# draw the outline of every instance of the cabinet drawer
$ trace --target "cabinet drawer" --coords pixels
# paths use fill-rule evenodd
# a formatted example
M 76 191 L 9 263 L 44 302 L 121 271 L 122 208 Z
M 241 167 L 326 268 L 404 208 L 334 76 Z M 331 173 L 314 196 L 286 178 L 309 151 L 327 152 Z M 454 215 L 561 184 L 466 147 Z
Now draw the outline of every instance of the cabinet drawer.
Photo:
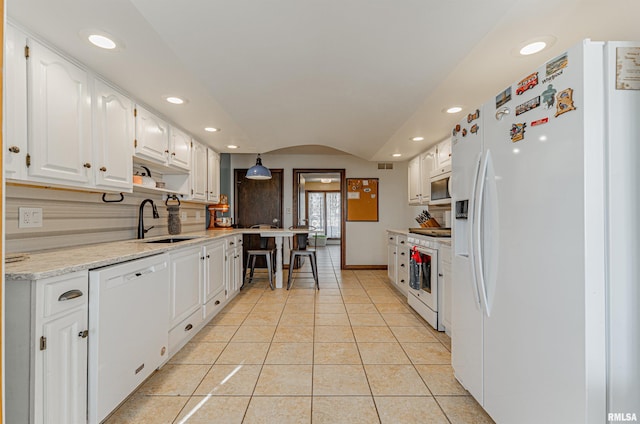
M 217 294 L 210 300 L 204 305 L 203 315 L 205 321 L 209 321 L 211 319 L 220 312 L 224 306 L 225 298 L 225 294 L 224 290 L 222 290 Z
M 43 316 L 48 317 L 74 308 L 88 303 L 88 277 L 86 272 L 80 272 L 57 277 L 49 281 L 45 282 L 42 288 L 43 298 Z
M 196 334 L 203 319 L 203 313 L 201 309 L 198 309 L 169 332 L 169 348 L 170 356 L 174 355 L 182 346 Z

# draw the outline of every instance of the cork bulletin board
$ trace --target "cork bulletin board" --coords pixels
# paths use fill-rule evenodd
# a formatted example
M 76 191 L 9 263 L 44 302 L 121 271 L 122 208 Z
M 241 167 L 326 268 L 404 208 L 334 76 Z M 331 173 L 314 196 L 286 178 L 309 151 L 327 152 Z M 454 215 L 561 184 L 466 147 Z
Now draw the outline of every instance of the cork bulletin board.
M 378 178 L 346 178 L 347 188 L 347 221 L 378 221 Z

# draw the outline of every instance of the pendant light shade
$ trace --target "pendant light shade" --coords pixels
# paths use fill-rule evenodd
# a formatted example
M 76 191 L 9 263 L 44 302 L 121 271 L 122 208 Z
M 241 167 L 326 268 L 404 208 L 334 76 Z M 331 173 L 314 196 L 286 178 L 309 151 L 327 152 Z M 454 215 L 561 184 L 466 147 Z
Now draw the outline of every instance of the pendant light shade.
M 247 171 L 246 176 L 247 179 L 262 180 L 271 179 L 272 177 L 271 173 L 268 168 L 264 167 L 260 157 L 259 153 L 256 160 L 256 164 Z

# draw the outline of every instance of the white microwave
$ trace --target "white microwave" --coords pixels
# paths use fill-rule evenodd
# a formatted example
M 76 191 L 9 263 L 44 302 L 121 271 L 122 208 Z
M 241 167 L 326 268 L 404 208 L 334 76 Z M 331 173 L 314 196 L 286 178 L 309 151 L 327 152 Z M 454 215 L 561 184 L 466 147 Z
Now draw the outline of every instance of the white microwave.
M 431 173 L 430 180 L 430 184 L 431 192 L 429 205 L 443 205 L 451 203 L 451 166 L 446 166 L 437 169 Z

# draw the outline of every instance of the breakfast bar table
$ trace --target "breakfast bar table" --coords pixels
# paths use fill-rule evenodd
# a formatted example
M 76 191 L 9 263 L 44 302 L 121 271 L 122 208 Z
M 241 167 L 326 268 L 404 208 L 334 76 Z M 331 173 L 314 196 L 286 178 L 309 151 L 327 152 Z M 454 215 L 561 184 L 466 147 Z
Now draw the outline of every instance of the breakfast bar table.
M 308 233 L 309 229 L 304 228 L 294 229 L 272 228 L 247 228 L 241 230 L 243 234 L 258 234 L 262 237 L 274 237 L 276 246 L 276 271 L 275 275 L 276 277 L 275 288 L 283 288 L 283 260 L 282 251 L 284 237 L 293 237 L 294 234 Z

